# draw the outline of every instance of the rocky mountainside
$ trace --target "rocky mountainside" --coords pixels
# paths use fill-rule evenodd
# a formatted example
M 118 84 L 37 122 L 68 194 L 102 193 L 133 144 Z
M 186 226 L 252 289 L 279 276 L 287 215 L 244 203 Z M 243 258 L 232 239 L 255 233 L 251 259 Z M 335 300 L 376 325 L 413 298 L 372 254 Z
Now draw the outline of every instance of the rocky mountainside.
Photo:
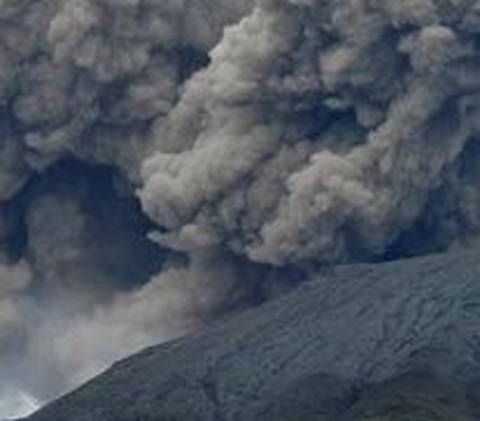
M 480 256 L 476 249 L 388 263 L 356 265 L 334 268 L 290 293 L 264 305 L 220 322 L 204 333 L 147 350 L 115 365 L 107 372 L 75 392 L 53 403 L 28 419 L 32 421 L 62 420 L 75 421 L 299 421 L 317 420 L 374 421 L 460 421 L 477 419 L 475 412 L 480 405 Z

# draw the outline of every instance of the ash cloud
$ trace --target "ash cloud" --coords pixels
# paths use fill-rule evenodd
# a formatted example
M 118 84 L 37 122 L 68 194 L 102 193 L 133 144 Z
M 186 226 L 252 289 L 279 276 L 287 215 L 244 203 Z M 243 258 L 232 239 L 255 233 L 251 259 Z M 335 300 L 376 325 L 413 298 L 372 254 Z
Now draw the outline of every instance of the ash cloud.
M 277 265 L 362 259 L 379 255 L 427 212 L 431 194 L 442 188 L 445 201 L 451 194 L 459 201 L 456 209 L 433 216 L 434 230 L 444 231 L 442 242 L 449 243 L 462 236 L 466 222 L 476 229 L 476 182 L 461 170 L 462 153 L 477 137 L 475 82 L 478 57 L 472 4 L 457 5 L 446 2 L 334 2 L 264 2 L 260 2 L 251 14 L 238 25 L 227 30 L 221 42 L 211 52 L 211 64 L 191 77 L 165 125 L 154 135 L 176 145 L 159 151 L 146 161 L 143 172 L 145 186 L 140 195 L 146 211 L 160 225 L 168 228 L 168 234 L 159 237 L 162 244 L 193 244 L 200 232 L 212 244 L 222 244 L 254 261 Z
M 480 69 L 480 2 L 475 0 L 123 0 L 0 0 L 0 375 L 12 383 L 5 386 L 45 400 L 74 387 L 115 360 L 148 345 L 194 331 L 217 316 L 262 300 L 313 267 L 341 262 L 390 259 L 437 251 L 475 240 L 480 227 L 479 167 Z

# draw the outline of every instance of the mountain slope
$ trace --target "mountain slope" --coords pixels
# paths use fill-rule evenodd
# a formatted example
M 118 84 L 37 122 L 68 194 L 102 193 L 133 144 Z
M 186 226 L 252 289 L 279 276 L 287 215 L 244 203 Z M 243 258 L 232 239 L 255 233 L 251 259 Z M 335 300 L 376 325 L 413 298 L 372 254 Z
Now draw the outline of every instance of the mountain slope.
M 28 420 L 114 421 L 152 420 L 161 421 L 234 421 L 238 420 L 279 421 L 343 419 L 351 421 L 469 420 L 478 400 L 475 392 L 480 373 L 480 257 L 476 249 L 390 263 L 339 267 L 303 285 L 295 292 L 219 323 L 204 333 L 147 350 L 115 365 L 109 371 L 80 389 L 45 408 Z

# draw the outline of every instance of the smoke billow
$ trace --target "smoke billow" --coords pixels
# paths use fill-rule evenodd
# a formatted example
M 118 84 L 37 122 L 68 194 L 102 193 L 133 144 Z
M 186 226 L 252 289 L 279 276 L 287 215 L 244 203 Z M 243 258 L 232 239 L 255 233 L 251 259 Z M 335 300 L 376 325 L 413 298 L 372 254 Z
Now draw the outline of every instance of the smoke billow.
M 416 222 L 429 224 L 438 235 L 438 244 L 450 243 L 462 236 L 466 229 L 476 228 L 476 180 L 462 168 L 463 154 L 475 140 L 477 129 L 475 82 L 478 60 L 474 18 L 466 1 L 460 6 L 444 2 L 377 2 L 373 1 L 327 2 L 264 2 L 238 25 L 227 29 L 221 42 L 212 51 L 210 64 L 190 78 L 183 94 L 171 112 L 168 121 L 155 132 L 160 144 L 155 154 L 146 161 L 143 173 L 145 185 L 140 195 L 147 213 L 169 232 L 159 237 L 162 244 L 190 247 L 200 233 L 212 245 L 223 245 L 253 261 L 277 265 L 359 259 L 380 255 Z M 431 200 L 440 189 L 443 201 L 456 203 L 454 210 L 447 205 L 430 213 Z M 162 138 L 167 144 L 163 152 Z
M 480 0 L 45 0 L 0 0 L 0 377 L 10 383 L 1 386 L 46 400 L 84 381 L 115 360 L 152 343 L 188 333 L 215 316 L 262 299 L 297 274 L 322 264 L 395 258 L 437 251 L 476 239 L 480 228 Z

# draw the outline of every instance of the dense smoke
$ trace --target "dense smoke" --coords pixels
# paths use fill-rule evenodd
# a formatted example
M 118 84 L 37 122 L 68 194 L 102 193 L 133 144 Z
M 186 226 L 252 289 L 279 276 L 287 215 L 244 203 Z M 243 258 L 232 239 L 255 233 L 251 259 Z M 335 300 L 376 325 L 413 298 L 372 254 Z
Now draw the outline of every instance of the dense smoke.
M 158 151 L 146 161 L 143 172 L 145 185 L 140 195 L 147 213 L 160 225 L 168 228 L 167 234 L 157 237 L 163 245 L 189 250 L 196 243 L 225 246 L 254 261 L 279 265 L 309 261 L 351 260 L 380 254 L 422 217 L 439 236 L 438 242 L 450 242 L 462 235 L 466 224 L 476 229 L 477 201 L 474 176 L 463 168 L 462 155 L 475 140 L 477 112 L 475 92 L 478 64 L 477 45 L 471 32 L 476 28 L 475 16 L 467 4 L 455 7 L 447 2 L 331 1 L 292 2 L 264 1 L 238 25 L 228 29 L 220 43 L 212 50 L 210 65 L 190 78 L 183 94 L 171 112 L 168 121 L 154 133 L 159 141 Z M 429 213 L 432 197 L 440 190 L 445 205 Z
M 134 191 L 139 187 L 142 161 L 157 147 L 152 128 L 162 124 L 181 95 L 185 81 L 209 62 L 208 51 L 221 40 L 224 25 L 237 22 L 251 7 L 250 2 L 151 0 L 32 1 L 2 0 L 0 6 L 0 376 L 0 400 L 13 400 L 14 391 L 24 391 L 42 400 L 63 392 L 95 374 L 113 361 L 153 342 L 172 338 L 194 328 L 202 320 L 222 310 L 222 302 L 242 296 L 229 272 L 229 263 L 215 251 L 200 253 L 201 259 L 163 250 L 146 238 L 153 225 L 142 212 Z
M 217 315 L 265 298 L 289 278 L 323 264 L 396 258 L 431 252 L 474 240 L 480 228 L 480 32 L 480 0 L 49 0 L 0 0 L 0 378 L 9 380 L 0 389 L 21 390 L 45 400 L 84 381 L 115 360 L 148 345 L 190 332 Z

